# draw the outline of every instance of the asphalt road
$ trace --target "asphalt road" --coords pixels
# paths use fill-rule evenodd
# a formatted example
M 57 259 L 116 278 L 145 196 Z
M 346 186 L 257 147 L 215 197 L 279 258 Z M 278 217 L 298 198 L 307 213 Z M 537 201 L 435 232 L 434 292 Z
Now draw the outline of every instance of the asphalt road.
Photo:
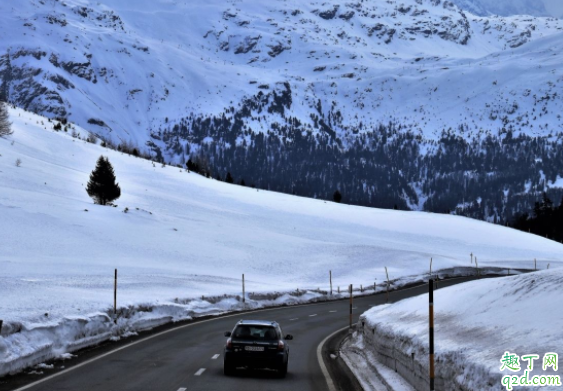
M 14 378 L 13 382 L 4 383 L 2 389 L 41 391 L 88 390 L 121 391 L 158 391 L 243 390 L 247 391 L 282 390 L 302 391 L 313 390 L 327 390 L 328 386 L 317 356 L 317 347 L 327 336 L 349 324 L 349 302 L 343 300 L 316 304 L 278 308 L 228 316 L 192 323 L 121 346 L 117 351 L 100 352 L 97 359 L 76 364 L 68 370 L 60 372 L 49 378 L 39 379 L 40 383 L 32 383 L 35 379 L 28 376 Z M 294 340 L 290 341 L 290 357 L 287 377 L 282 380 L 271 371 L 241 371 L 234 377 L 223 376 L 223 349 L 226 339 L 223 335 L 225 331 L 230 331 L 239 319 L 256 319 L 273 320 L 279 322 L 285 334 L 293 334 Z M 373 306 L 385 303 L 385 293 L 354 299 L 354 323 L 359 315 Z M 390 293 L 391 302 L 427 292 L 427 285 Z M 439 282 L 439 288 L 473 279 L 473 277 Z M 338 390 L 339 377 L 346 375 L 335 373 L 333 377 Z M 328 362 L 329 371 L 334 371 Z

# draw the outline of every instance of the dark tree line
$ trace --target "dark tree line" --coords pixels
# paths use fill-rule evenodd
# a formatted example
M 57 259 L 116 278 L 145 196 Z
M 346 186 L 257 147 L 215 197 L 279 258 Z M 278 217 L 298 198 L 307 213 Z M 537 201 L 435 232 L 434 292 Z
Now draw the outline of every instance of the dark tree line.
M 563 133 L 541 137 L 532 137 L 509 125 L 495 133 L 472 129 L 464 123 L 456 129 L 444 129 L 438 139 L 426 139 L 417 125 L 402 123 L 398 120 L 380 124 L 359 124 L 356 128 L 343 124 L 344 115 L 338 110 L 323 110 L 322 102 L 318 101 L 307 121 L 289 115 L 292 103 L 290 86 L 284 84 L 268 95 L 261 92 L 216 116 L 191 115 L 152 133 L 152 140 L 148 144 L 157 160 L 166 155 L 174 157 L 183 163 L 188 160 L 188 169 L 223 180 L 229 175 L 234 183 L 244 182 L 254 187 L 333 201 L 336 189 L 340 193 L 342 201 L 351 204 L 392 209 L 418 209 L 440 213 L 453 213 L 507 225 L 523 213 L 530 212 L 545 190 L 552 199 L 560 199 L 563 190 L 547 186 L 563 176 Z M 265 123 L 267 132 L 254 131 L 248 123 Z M 278 122 L 271 121 L 271 113 L 282 119 Z M 189 160 L 200 167 L 189 165 Z
M 533 233 L 542 236 L 558 241 L 563 241 L 563 197 L 560 204 L 556 207 L 549 197 L 544 193 L 541 201 L 535 203 L 533 213 L 529 214 L 525 213 L 517 218 L 514 225 L 514 228 L 527 232 Z

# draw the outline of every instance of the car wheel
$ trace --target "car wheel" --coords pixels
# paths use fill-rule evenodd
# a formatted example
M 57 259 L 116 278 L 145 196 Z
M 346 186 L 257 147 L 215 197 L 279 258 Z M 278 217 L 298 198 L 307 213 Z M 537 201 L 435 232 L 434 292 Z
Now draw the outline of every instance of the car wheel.
M 224 361 L 224 375 L 227 376 L 233 376 L 235 373 L 235 368 L 230 362 Z
M 280 378 L 285 378 L 288 371 L 288 362 L 287 362 L 281 366 L 278 371 L 278 374 Z

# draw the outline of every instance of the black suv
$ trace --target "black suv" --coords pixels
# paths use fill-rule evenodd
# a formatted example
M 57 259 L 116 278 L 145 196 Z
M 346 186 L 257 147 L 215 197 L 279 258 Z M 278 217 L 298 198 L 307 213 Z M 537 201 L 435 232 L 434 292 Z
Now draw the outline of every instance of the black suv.
M 240 367 L 255 368 L 265 368 L 277 370 L 281 377 L 285 377 L 288 368 L 289 346 L 284 340 L 289 340 L 293 339 L 292 335 L 283 336 L 281 328 L 277 322 L 269 321 L 259 321 L 241 320 L 235 326 L 232 332 L 225 332 L 225 336 L 229 337 L 225 346 L 224 353 L 224 374 L 228 376 L 233 375 L 235 370 Z

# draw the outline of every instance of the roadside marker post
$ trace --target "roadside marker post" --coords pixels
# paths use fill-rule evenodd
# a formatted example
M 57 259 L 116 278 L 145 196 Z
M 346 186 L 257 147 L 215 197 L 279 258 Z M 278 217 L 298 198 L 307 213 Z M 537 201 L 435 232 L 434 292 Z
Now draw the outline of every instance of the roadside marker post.
M 332 273 L 330 269 L 329 273 L 330 289 L 330 294 L 332 297 L 333 292 L 332 283 Z
M 429 281 L 429 353 L 430 387 L 430 391 L 434 391 L 435 368 L 434 355 L 434 307 L 433 296 L 434 286 L 433 281 L 431 278 Z
M 430 271 L 429 276 L 431 280 L 432 277 L 432 265 L 433 259 L 431 256 L 430 263 Z
M 535 258 L 534 260 L 534 268 L 536 272 L 537 270 L 537 263 Z
M 349 327 L 352 328 L 353 307 L 353 286 L 351 283 L 349 286 L 350 299 L 349 320 Z
M 477 257 L 475 257 L 476 273 L 478 279 L 480 278 L 479 274 L 479 270 Z
M 386 301 L 389 302 L 389 284 L 390 286 L 388 271 L 386 266 L 385 268 L 387 280 L 387 288 L 386 297 Z
M 114 274 L 114 322 L 116 325 L 117 321 L 117 269 L 115 269 Z
M 245 277 L 243 273 L 242 276 L 242 302 L 245 303 Z

